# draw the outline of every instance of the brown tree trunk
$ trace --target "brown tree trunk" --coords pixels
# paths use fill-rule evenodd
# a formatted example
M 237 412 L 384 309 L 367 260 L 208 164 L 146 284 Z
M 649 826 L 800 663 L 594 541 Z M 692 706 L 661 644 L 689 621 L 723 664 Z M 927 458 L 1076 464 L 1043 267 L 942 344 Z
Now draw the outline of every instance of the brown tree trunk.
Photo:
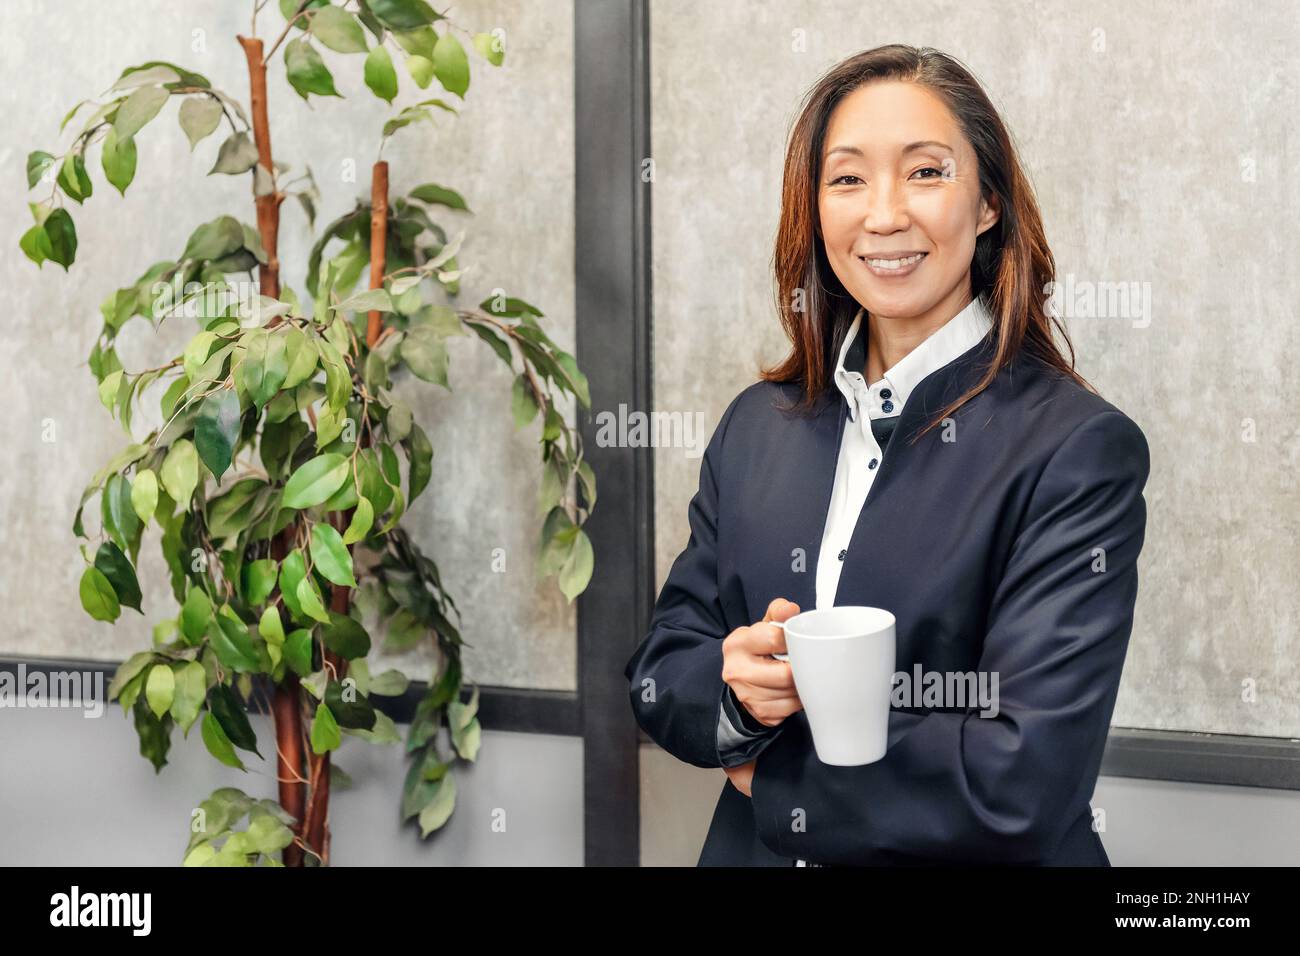
M 372 181 L 370 231 L 370 289 L 381 288 L 386 264 L 386 230 L 388 215 L 388 164 L 384 161 L 375 162 L 372 172 Z M 370 312 L 368 316 L 367 345 L 372 348 L 381 334 L 382 324 L 381 314 L 378 310 Z
M 289 670 L 283 682 L 275 687 L 272 708 L 276 734 L 278 794 L 280 805 L 299 822 L 293 827 L 300 840 L 304 832 L 306 794 L 303 779 L 303 723 L 301 713 L 302 694 L 298 676 Z M 250 86 L 251 121 L 260 164 L 270 176 L 274 170 L 270 137 L 266 78 L 262 39 L 237 36 L 247 60 Z M 279 298 L 278 225 L 283 195 L 276 190 L 255 198 L 259 235 L 269 261 L 258 269 L 260 294 Z M 271 555 L 279 562 L 287 555 L 292 534 L 291 526 L 272 541 Z M 283 850 L 282 861 L 286 866 L 303 866 L 303 848 L 294 842 Z

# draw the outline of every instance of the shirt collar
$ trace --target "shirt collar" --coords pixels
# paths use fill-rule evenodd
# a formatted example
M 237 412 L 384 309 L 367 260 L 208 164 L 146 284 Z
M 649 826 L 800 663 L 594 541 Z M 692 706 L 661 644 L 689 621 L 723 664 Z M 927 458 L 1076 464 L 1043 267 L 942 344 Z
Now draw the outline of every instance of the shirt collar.
M 915 386 L 931 373 L 945 366 L 982 341 L 992 326 L 992 318 L 981 297 L 976 296 L 964 309 L 929 336 L 886 372 L 880 380 L 868 386 L 863 375 L 867 356 L 867 329 L 865 309 L 860 308 L 850 327 L 840 350 L 834 373 L 835 384 L 848 403 L 851 415 L 860 402 L 865 402 L 870 418 L 885 417 L 899 413 Z

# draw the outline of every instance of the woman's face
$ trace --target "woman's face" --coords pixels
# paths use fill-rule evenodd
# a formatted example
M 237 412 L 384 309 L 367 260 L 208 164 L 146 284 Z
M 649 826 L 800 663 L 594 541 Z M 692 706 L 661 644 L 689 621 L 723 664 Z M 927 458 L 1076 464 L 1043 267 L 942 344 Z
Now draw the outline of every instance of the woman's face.
M 878 80 L 853 91 L 834 108 L 827 128 L 818 196 L 821 235 L 831 267 L 850 294 L 874 316 L 890 319 L 922 319 L 938 325 L 957 314 L 970 299 L 970 270 L 977 236 L 997 222 L 997 210 L 981 199 L 977 158 L 950 111 L 936 96 L 917 84 Z M 919 261 L 897 260 L 921 254 Z

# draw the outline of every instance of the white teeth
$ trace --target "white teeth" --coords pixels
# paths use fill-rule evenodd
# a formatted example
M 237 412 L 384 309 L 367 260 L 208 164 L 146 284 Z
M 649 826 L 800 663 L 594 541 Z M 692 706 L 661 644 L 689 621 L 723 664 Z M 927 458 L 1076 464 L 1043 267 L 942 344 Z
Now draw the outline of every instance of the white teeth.
M 865 261 L 873 267 L 887 270 L 903 268 L 919 261 L 924 257 L 925 253 L 922 253 L 899 259 L 865 259 Z

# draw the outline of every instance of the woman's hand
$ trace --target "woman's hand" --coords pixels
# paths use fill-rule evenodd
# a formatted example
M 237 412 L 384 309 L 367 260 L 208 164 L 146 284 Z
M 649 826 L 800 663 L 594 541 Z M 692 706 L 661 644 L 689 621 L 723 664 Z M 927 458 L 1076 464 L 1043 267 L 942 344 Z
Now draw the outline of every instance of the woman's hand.
M 734 767 L 724 768 L 733 786 L 745 795 L 752 798 L 752 782 L 756 760 Z
M 777 598 L 772 601 L 762 622 L 738 628 L 724 638 L 722 679 L 730 686 L 736 697 L 754 719 L 768 727 L 776 727 L 792 714 L 802 709 L 802 703 L 795 688 L 792 671 L 788 662 L 774 659 L 768 655 L 787 652 L 784 629 L 770 625 L 771 620 L 783 622 L 799 612 L 799 606 L 783 598 Z

